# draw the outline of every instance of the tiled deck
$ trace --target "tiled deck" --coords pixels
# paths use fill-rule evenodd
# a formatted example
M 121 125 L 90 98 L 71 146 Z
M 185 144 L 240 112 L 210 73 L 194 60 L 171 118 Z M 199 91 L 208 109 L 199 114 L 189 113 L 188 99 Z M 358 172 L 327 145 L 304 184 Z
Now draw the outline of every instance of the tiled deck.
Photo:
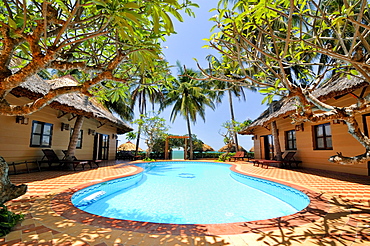
M 240 225 L 238 229 L 246 229 L 238 234 L 226 234 L 217 232 L 200 234 L 189 233 L 181 228 L 175 228 L 176 234 L 170 229 L 157 233 L 146 225 L 132 223 L 124 229 L 117 229 L 117 227 L 93 223 L 90 216 L 82 217 L 82 213 L 76 213 L 72 211 L 66 214 L 53 210 L 51 205 L 55 203 L 55 195 L 68 189 L 94 180 L 118 176 L 132 172 L 134 168 L 112 162 L 108 162 L 97 169 L 78 171 L 45 171 L 11 176 L 12 183 L 28 183 L 28 191 L 26 195 L 16 200 L 8 203 L 12 210 L 26 215 L 24 220 L 9 234 L 4 238 L 0 239 L 0 245 L 128 245 L 226 245 L 249 246 L 273 245 L 370 245 L 370 177 L 352 175 L 307 169 L 300 169 L 260 168 L 244 162 L 238 162 L 240 170 L 249 174 L 276 180 L 305 188 L 321 194 L 318 199 L 325 198 L 330 208 L 326 214 L 314 209 L 310 212 L 317 215 L 315 221 L 297 226 L 293 220 L 287 218 L 256 222 L 252 228 L 248 223 Z

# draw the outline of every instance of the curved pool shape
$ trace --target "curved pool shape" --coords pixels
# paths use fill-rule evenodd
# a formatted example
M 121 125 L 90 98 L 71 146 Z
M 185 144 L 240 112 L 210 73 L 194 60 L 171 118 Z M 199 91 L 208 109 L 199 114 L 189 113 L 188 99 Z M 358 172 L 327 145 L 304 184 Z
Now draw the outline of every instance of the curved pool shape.
M 72 202 L 74 206 L 89 213 L 111 218 L 126 220 L 160 223 L 183 224 L 209 224 L 243 222 L 274 218 L 293 214 L 303 209 L 309 204 L 310 200 L 304 193 L 292 188 L 278 183 L 241 174 L 230 170 L 230 165 L 206 162 L 156 162 L 144 163 L 135 165 L 143 168 L 144 172 L 134 175 L 97 184 L 78 191 L 72 197 Z

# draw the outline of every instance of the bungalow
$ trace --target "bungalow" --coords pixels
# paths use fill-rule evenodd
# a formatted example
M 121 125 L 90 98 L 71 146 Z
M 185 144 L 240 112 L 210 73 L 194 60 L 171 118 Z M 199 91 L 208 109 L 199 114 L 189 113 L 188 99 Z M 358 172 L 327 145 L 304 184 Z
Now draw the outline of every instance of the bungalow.
M 80 93 L 71 93 L 62 95 L 52 101 L 49 105 L 30 115 L 10 117 L 11 116 L 0 116 L 0 156 L 3 156 L 8 163 L 12 162 L 41 160 L 43 156 L 42 149 L 50 148 L 54 150 L 61 159 L 64 155 L 61 151 L 67 149 L 75 120 L 78 115 L 84 116 L 84 121 L 80 134 L 75 154 L 80 159 L 97 159 L 108 160 L 115 159 L 117 144 L 117 134 L 122 134 L 134 130 L 118 118 L 115 117 L 94 98 L 90 98 Z M 18 87 L 12 90 L 7 99 L 12 103 L 19 105 L 35 100 L 47 92 L 51 88 L 55 88 L 64 85 L 75 85 L 78 83 L 70 76 L 66 76 L 51 80 L 43 80 L 38 76 L 33 76 L 27 81 L 23 83 Z
M 361 154 L 365 152 L 365 148 L 354 138 L 348 132 L 347 126 L 344 122 L 336 120 L 316 123 L 306 122 L 302 124 L 292 124 L 292 120 L 289 116 L 297 111 L 292 98 L 282 98 L 281 100 L 274 103 L 272 109 L 267 109 L 250 125 L 238 133 L 244 135 L 252 135 L 254 143 L 255 158 L 270 159 L 274 156 L 274 149 L 273 138 L 271 130 L 271 122 L 275 121 L 278 129 L 278 135 L 281 151 L 292 151 L 296 152 L 295 159 L 302 161 L 302 165 L 309 168 L 321 169 L 363 175 L 370 175 L 370 167 L 368 163 L 364 163 L 355 165 L 341 165 L 332 163 L 328 161 L 329 157 L 334 155 L 338 152 L 342 152 L 345 156 L 353 156 Z M 315 96 L 331 105 L 342 106 L 350 105 L 356 102 L 357 98 L 370 93 L 369 83 L 361 79 L 353 79 L 349 80 L 345 77 L 337 80 L 335 85 L 331 84 L 325 85 L 315 92 Z M 369 134 L 370 130 L 370 112 L 356 116 L 356 118 L 365 134 Z

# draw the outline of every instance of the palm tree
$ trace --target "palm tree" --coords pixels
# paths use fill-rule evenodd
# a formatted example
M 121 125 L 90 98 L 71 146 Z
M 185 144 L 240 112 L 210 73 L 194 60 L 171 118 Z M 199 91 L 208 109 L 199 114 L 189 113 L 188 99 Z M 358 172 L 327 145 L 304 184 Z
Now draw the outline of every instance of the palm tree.
M 213 88 L 216 92 L 217 100 L 219 103 L 226 92 L 228 96 L 230 113 L 231 121 L 232 126 L 235 127 L 235 117 L 233 103 L 233 96 L 237 97 L 240 100 L 246 101 L 246 96 L 244 91 L 244 87 L 236 85 L 237 84 L 229 82 L 225 81 L 217 80 L 213 82 Z M 217 59 L 214 55 L 209 55 L 205 58 L 214 66 L 212 67 L 217 69 L 211 72 L 216 72 L 218 76 L 225 77 L 225 78 L 237 76 L 238 67 L 238 63 L 227 58 L 227 57 L 223 56 L 221 60 Z M 239 150 L 238 138 L 236 132 L 234 132 L 233 135 L 235 147 L 235 151 Z M 249 87 L 248 89 L 253 91 L 257 90 L 253 87 Z M 224 65 L 227 64 L 227 66 Z
M 177 65 L 179 73 L 179 78 L 177 79 L 174 78 L 168 85 L 165 91 L 165 97 L 162 109 L 171 105 L 173 105 L 170 118 L 173 123 L 178 114 L 182 115 L 185 119 L 187 123 L 190 151 L 190 159 L 193 159 L 193 148 L 191 126 L 191 122 L 195 123 L 198 114 L 205 122 L 205 111 L 206 105 L 212 109 L 216 108 L 210 96 L 209 96 L 211 92 L 205 88 L 203 84 L 199 81 L 193 78 L 199 77 L 199 74 L 195 71 L 191 69 L 184 70 L 180 63 L 177 61 Z
M 134 112 L 131 107 L 130 87 L 124 84 L 119 82 L 108 81 L 103 83 L 98 87 L 96 86 L 94 90 L 94 94 L 98 97 L 103 105 L 110 111 L 117 114 L 122 119 L 126 121 L 132 121 L 134 117 Z
M 138 107 L 141 120 L 143 115 L 145 115 L 147 111 L 147 105 L 149 101 L 152 105 L 153 112 L 154 110 L 154 104 L 157 103 L 161 104 L 163 100 L 163 95 L 161 91 L 160 87 L 152 85 L 152 77 L 148 74 L 140 76 L 139 83 L 136 87 L 134 87 L 131 93 L 131 108 L 133 109 L 138 102 Z M 138 129 L 138 133 L 137 135 L 135 155 L 137 155 L 138 150 L 140 141 L 141 130 L 141 126 L 139 124 Z

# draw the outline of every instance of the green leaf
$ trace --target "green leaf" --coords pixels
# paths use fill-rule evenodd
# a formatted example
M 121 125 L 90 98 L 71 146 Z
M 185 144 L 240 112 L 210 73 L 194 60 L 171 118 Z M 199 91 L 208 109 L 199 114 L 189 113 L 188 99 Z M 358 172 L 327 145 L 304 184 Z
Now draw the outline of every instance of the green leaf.
M 128 2 L 130 3 L 127 3 L 123 5 L 125 9 L 126 8 L 130 8 L 139 9 L 140 7 L 137 3 L 133 2 Z
M 91 1 L 97 5 L 104 6 L 102 7 L 107 7 L 107 4 L 103 1 L 95 0 L 93 0 Z
M 17 30 L 17 25 L 15 21 L 8 16 L 8 23 L 11 28 L 15 30 L 16 28 Z
M 264 97 L 261 103 L 262 104 L 266 104 L 264 103 L 268 100 L 268 96 Z
M 62 0 L 54 0 L 62 10 L 66 13 L 70 14 L 68 7 L 66 6 Z
M 351 74 L 356 76 L 357 75 L 360 73 L 356 70 L 352 70 L 354 69 L 350 70 L 350 72 Z
M 257 92 L 262 93 L 269 93 L 272 91 L 268 89 L 270 88 L 267 89 L 262 89 Z

